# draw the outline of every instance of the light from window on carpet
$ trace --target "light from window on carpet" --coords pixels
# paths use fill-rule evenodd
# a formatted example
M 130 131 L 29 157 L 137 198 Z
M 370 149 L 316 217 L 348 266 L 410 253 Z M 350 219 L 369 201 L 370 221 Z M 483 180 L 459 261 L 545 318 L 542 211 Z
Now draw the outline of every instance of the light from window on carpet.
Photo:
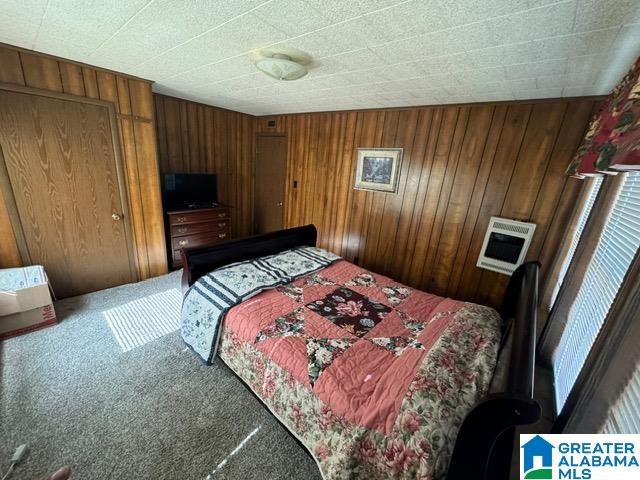
M 179 329 L 182 298 L 181 293 L 176 288 L 135 300 L 103 312 L 109 326 L 116 340 L 124 352 L 143 345 Z

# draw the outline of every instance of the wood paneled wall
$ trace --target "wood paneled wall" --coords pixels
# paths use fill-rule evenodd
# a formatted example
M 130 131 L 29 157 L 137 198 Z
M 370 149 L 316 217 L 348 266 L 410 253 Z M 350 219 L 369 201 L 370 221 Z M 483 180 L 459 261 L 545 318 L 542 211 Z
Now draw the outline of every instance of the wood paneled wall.
M 139 275 L 142 279 L 166 273 L 167 263 L 155 136 L 153 102 L 150 82 L 37 53 L 0 44 L 0 82 L 31 87 L 44 90 L 98 99 L 113 103 L 118 119 L 120 142 L 126 177 L 127 189 Z M 0 194 L 0 267 L 17 266 L 21 261 L 7 211 Z
M 475 267 L 490 216 L 497 215 L 537 223 L 537 228 L 528 255 L 529 259 L 540 259 L 544 266 L 550 265 L 577 197 L 581 182 L 563 174 L 582 137 L 598 98 L 574 100 L 523 102 L 288 115 L 258 119 L 257 132 L 285 132 L 288 136 L 288 163 L 285 218 L 287 226 L 315 223 L 319 230 L 319 244 L 365 267 L 426 291 L 459 299 L 498 306 L 509 277 Z M 398 194 L 354 190 L 355 150 L 359 147 L 403 147 L 404 153 Z M 276 128 L 267 128 L 267 120 L 276 120 Z
M 218 178 L 218 187 L 219 201 L 232 207 L 232 233 L 234 237 L 250 235 L 252 227 L 252 208 L 254 139 L 255 117 L 249 115 L 162 95 L 155 94 L 156 123 L 158 143 L 160 168 L 162 173 L 172 172 L 185 173 L 215 173 Z

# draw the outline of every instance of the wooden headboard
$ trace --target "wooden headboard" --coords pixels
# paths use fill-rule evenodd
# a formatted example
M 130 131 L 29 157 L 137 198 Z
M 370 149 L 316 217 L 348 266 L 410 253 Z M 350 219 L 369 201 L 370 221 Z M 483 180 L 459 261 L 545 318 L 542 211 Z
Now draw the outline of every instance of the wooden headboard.
M 183 267 L 182 285 L 184 293 L 197 280 L 202 276 L 216 269 L 229 264 L 268 255 L 272 255 L 299 246 L 316 246 L 317 232 L 315 225 L 307 225 L 279 231 L 232 240 L 212 246 L 206 247 L 184 249 L 181 251 Z

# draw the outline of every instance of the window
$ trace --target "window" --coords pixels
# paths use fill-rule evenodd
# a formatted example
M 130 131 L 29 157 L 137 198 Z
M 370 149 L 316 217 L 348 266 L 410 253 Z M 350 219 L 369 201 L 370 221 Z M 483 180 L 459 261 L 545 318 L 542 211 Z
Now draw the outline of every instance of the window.
M 637 368 L 630 382 L 616 403 L 609 412 L 607 421 L 599 433 L 618 434 L 636 434 L 640 432 L 640 369 Z
M 583 231 L 601 187 L 603 181 L 602 177 L 595 177 L 591 187 L 591 191 L 582 209 L 571 243 L 559 272 L 558 280 L 554 288 L 549 305 L 553 306 L 570 265 L 572 261 Z
M 557 412 L 561 411 L 594 342 L 605 320 L 611 306 L 640 245 L 640 171 L 626 174 L 621 190 L 600 238 L 593 257 L 568 315 L 567 322 L 557 347 L 552 356 Z

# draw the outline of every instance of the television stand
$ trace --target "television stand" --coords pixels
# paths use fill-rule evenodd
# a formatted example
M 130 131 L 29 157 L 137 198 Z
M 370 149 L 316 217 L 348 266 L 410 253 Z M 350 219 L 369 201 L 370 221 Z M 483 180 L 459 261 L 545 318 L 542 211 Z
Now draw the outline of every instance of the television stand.
M 182 261 L 180 252 L 182 248 L 211 246 L 229 239 L 231 230 L 230 207 L 220 204 L 216 206 L 210 206 L 190 208 L 182 207 L 165 210 L 167 241 L 167 247 L 172 268 L 177 269 L 182 267 Z

